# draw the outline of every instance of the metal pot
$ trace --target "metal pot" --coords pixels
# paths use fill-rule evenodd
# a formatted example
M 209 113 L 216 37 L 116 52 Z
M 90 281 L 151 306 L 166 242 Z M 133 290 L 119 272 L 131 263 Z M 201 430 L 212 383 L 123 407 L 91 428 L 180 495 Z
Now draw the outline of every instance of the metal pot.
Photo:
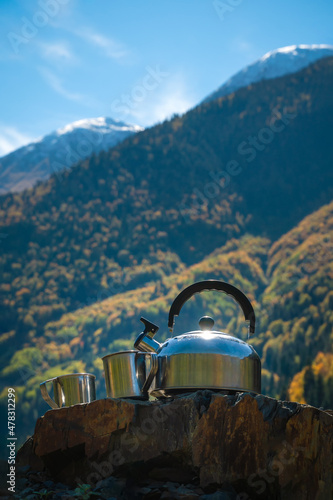
M 43 399 L 54 409 L 64 406 L 69 406 L 82 403 L 88 403 L 96 399 L 95 384 L 95 376 L 88 373 L 82 373 L 76 374 L 68 374 L 50 379 L 40 384 L 40 387 Z M 53 387 L 54 401 L 50 396 L 45 385 L 52 382 Z
M 199 320 L 200 330 L 188 332 L 169 339 L 161 345 L 153 338 L 159 327 L 141 317 L 141 321 L 145 324 L 145 330 L 136 338 L 135 348 L 144 352 L 152 352 L 157 354 L 158 367 L 154 383 L 152 395 L 158 396 L 165 395 L 171 395 L 177 392 L 185 392 L 189 390 L 207 389 L 231 391 L 248 391 L 260 393 L 261 389 L 261 363 L 258 355 L 252 346 L 230 334 L 213 330 L 214 322 L 212 318 L 205 316 Z M 233 297 L 243 310 L 245 320 L 249 322 L 249 336 L 255 333 L 255 316 L 253 308 L 247 297 L 239 290 L 230 284 L 214 280 L 206 280 L 192 285 L 183 290 L 174 301 L 170 309 L 168 325 L 171 333 L 173 329 L 175 316 L 178 316 L 184 303 L 196 294 L 208 290 L 221 291 Z
M 112 353 L 103 357 L 104 370 L 107 396 L 113 398 L 148 399 L 148 390 L 157 371 L 157 362 L 155 354 L 140 352 L 133 350 Z

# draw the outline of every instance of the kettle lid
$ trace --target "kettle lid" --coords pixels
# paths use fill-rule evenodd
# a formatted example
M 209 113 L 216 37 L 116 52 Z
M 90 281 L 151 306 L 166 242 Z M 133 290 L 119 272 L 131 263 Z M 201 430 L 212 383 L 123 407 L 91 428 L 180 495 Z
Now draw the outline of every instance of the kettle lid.
M 212 330 L 215 323 L 214 319 L 209 316 L 204 316 L 200 318 L 199 323 L 200 329 L 206 331 L 210 331 Z

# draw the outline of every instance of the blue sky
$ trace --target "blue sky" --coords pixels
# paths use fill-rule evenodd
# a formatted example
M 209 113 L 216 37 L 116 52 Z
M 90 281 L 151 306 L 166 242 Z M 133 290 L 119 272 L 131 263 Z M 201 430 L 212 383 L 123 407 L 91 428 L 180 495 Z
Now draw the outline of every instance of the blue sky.
M 152 125 L 176 113 L 182 113 L 193 106 L 218 87 L 236 72 L 269 51 L 284 46 L 298 44 L 333 44 L 333 0 L 321 0 L 314 2 L 303 0 L 160 0 L 0 0 L 0 155 L 76 120 L 101 116 L 108 116 L 144 126 Z

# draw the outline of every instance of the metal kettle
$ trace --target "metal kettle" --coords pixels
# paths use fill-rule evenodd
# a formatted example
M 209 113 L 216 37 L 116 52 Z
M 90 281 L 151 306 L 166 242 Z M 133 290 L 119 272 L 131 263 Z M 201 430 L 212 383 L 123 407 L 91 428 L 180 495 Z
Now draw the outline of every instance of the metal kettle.
M 230 334 L 213 330 L 214 320 L 207 316 L 203 316 L 199 322 L 200 330 L 188 332 L 166 340 L 162 345 L 153 338 L 160 327 L 141 317 L 146 329 L 137 338 L 134 345 L 136 349 L 145 352 L 156 353 L 158 364 L 157 372 L 151 390 L 153 396 L 166 396 L 198 389 L 209 389 L 229 392 L 238 391 L 247 391 L 261 393 L 261 363 L 258 355 L 252 346 Z M 239 289 L 225 282 L 214 280 L 208 280 L 195 283 L 184 289 L 175 299 L 170 309 L 168 325 L 172 333 L 176 316 L 178 316 L 184 303 L 196 294 L 208 290 L 222 291 L 235 299 L 242 309 L 246 320 L 249 324 L 248 337 L 255 333 L 255 316 L 253 308 L 249 300 Z

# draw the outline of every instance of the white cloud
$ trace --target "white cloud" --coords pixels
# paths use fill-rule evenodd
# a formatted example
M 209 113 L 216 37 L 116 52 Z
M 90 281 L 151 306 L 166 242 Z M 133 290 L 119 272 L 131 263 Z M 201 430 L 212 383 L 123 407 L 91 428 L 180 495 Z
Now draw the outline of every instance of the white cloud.
M 128 56 L 129 52 L 124 46 L 124 45 L 89 28 L 74 31 L 76 35 L 82 38 L 88 42 L 100 48 L 108 58 L 117 59 L 122 59 Z
M 22 146 L 28 144 L 33 141 L 33 138 L 21 132 L 16 128 L 11 126 L 0 125 L 0 157 L 4 156 Z
M 253 50 L 253 45 L 249 42 L 245 40 L 237 40 L 236 42 L 236 46 L 239 51 L 239 52 L 243 52 L 247 53 Z
M 191 108 L 198 102 L 198 98 L 191 93 L 185 83 L 183 76 L 179 75 L 169 75 L 153 90 L 146 89 L 140 93 L 145 97 L 137 101 L 135 97 L 140 84 L 134 86 L 130 92 L 125 92 L 119 99 L 115 99 L 116 106 L 111 106 L 111 111 L 119 109 L 123 114 L 117 118 L 138 123 L 143 126 L 150 126 L 169 118 L 174 114 L 183 114 Z M 123 98 L 125 94 L 127 99 Z
M 41 43 L 40 46 L 43 57 L 49 60 L 53 60 L 63 62 L 72 62 L 75 58 L 73 54 L 67 44 L 63 42 L 56 42 L 52 43 Z
M 95 109 L 103 104 L 99 100 L 94 97 L 88 95 L 70 91 L 66 89 L 64 85 L 62 80 L 55 74 L 47 68 L 42 67 L 38 69 L 40 73 L 49 85 L 54 91 L 68 100 L 78 102 L 89 108 Z
M 81 102 L 85 100 L 85 95 L 69 91 L 65 88 L 60 78 L 49 70 L 45 68 L 40 68 L 40 72 L 46 81 L 50 86 L 53 90 L 64 97 L 69 100 Z
M 165 92 L 160 95 L 157 102 L 154 103 L 151 110 L 151 115 L 150 115 L 153 120 L 153 122 L 157 121 L 161 121 L 167 118 L 170 118 L 172 114 L 176 113 L 179 114 L 183 114 L 188 110 L 195 105 L 196 101 L 190 98 L 187 92 L 184 87 L 179 87 L 171 85 L 169 88 L 165 89 Z
M 230 45 L 233 51 L 244 55 L 250 59 L 254 59 L 257 55 L 256 47 L 250 42 L 242 38 L 237 37 L 233 40 Z

